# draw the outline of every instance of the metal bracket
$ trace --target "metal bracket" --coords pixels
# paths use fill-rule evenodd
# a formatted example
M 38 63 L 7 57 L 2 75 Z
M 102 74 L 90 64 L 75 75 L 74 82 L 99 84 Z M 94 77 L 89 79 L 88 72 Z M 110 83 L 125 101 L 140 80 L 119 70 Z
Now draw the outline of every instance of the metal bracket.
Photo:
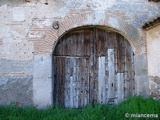
M 59 22 L 58 21 L 54 21 L 52 25 L 53 28 L 55 29 L 59 29 Z

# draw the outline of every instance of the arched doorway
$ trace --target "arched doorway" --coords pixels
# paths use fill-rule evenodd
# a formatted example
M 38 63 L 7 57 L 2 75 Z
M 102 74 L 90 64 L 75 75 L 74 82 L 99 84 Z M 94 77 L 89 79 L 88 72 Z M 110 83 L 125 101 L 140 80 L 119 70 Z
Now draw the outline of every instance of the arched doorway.
M 74 108 L 82 107 L 89 103 L 94 102 L 98 102 L 102 104 L 110 104 L 117 103 L 121 101 L 128 96 L 134 94 L 135 83 L 134 80 L 134 54 L 131 47 L 129 43 L 123 36 L 116 32 L 95 27 L 87 27 L 85 28 L 75 29 L 69 32 L 62 37 L 58 42 L 53 53 L 54 79 L 54 92 L 53 97 L 54 95 L 53 102 L 56 104 L 60 104 L 65 107 Z

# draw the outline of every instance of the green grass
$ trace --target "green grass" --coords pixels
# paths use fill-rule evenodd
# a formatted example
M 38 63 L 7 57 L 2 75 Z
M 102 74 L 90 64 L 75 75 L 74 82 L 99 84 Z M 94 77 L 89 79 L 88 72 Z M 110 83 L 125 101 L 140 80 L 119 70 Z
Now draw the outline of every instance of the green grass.
M 66 109 L 56 106 L 50 107 L 52 108 L 42 109 L 39 110 L 35 108 L 18 108 L 13 105 L 15 104 L 11 104 L 10 106 L 0 106 L 0 120 L 126 120 L 133 120 L 131 119 L 136 120 L 134 119 L 141 120 L 145 119 L 143 120 L 150 119 L 148 120 L 156 119 L 160 119 L 160 101 L 156 101 L 151 98 L 149 98 L 145 99 L 139 96 L 135 96 L 137 97 L 129 97 L 128 99 L 117 105 L 102 105 L 96 104 L 94 108 L 90 104 L 86 106 L 82 109 Z M 126 113 L 133 114 L 158 114 L 159 118 L 130 118 L 132 117 L 126 118 L 125 115 Z

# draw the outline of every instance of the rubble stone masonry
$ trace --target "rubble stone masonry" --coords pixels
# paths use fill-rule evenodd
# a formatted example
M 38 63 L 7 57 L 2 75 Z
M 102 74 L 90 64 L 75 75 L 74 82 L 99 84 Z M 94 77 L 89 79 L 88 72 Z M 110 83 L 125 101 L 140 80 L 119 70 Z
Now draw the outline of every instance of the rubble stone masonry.
M 152 95 L 159 99 L 160 95 L 159 70 L 160 66 L 159 58 L 156 56 L 160 56 L 159 50 L 160 42 L 159 43 L 160 37 L 160 27 L 151 29 L 153 30 L 146 31 L 142 29 L 143 24 L 160 16 L 160 3 L 148 2 L 148 0 L 23 0 L 1 0 L 0 3 L 0 72 L 0 104 L 7 105 L 11 102 L 18 102 L 22 105 L 34 105 L 38 107 L 44 107 L 52 105 L 53 101 L 53 81 L 52 70 L 54 66 L 52 68 L 52 53 L 57 42 L 63 35 L 73 29 L 79 27 L 90 26 L 88 25 L 100 26 L 107 30 L 110 29 L 119 33 L 127 39 L 131 45 L 135 54 L 134 58 L 135 64 L 135 74 L 136 94 L 141 95 L 146 97 Z M 59 29 L 54 29 L 52 26 L 54 21 L 58 21 L 59 25 Z

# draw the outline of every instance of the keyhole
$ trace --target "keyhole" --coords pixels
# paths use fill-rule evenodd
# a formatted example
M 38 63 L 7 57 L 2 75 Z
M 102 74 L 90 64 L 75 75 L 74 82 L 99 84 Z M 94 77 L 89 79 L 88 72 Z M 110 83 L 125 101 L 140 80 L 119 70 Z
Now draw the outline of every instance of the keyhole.
M 112 82 L 112 86 L 113 88 L 113 84 Z

